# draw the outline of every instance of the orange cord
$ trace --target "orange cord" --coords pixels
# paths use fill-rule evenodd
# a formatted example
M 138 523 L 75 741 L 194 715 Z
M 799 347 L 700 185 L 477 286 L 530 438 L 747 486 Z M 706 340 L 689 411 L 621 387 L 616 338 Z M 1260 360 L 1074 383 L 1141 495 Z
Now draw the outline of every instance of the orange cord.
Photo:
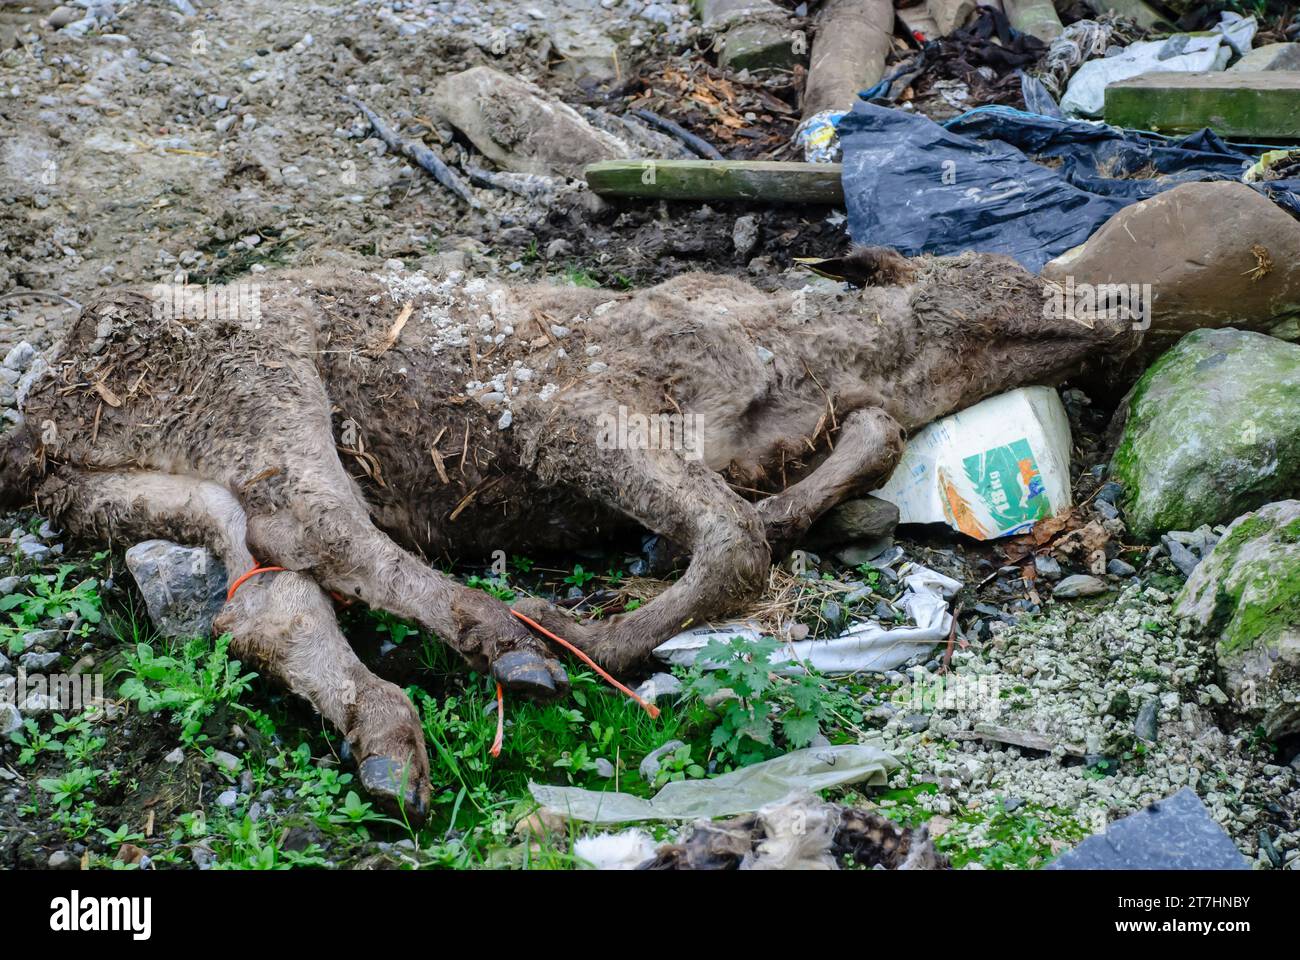
M 239 588 L 247 581 L 254 576 L 262 573 L 273 572 L 281 572 L 287 569 L 279 566 L 264 566 L 256 565 L 250 570 L 238 578 L 230 587 L 227 594 L 227 603 L 231 600 Z
M 502 685 L 499 680 L 496 684 L 497 712 L 497 725 L 495 738 L 490 750 L 491 756 L 495 758 L 500 756 L 502 750 L 504 734 L 504 698 Z
M 596 672 L 606 682 L 636 702 L 654 719 L 661 715 L 659 709 L 639 696 L 633 691 L 615 679 L 575 645 L 547 629 L 531 618 L 512 608 L 510 613 L 533 629 L 567 649 Z M 499 757 L 502 749 L 504 736 L 504 694 L 502 684 L 498 681 L 496 685 L 497 708 L 497 730 L 490 752 L 493 757 Z M 283 572 L 286 568 L 278 566 L 263 566 L 257 565 L 237 579 L 227 591 L 227 603 L 231 600 L 239 588 L 255 575 L 272 572 Z M 346 604 L 351 602 L 335 594 L 335 599 Z
M 287 568 L 276 566 L 265 566 L 255 565 L 255 567 L 236 580 L 228 590 L 227 603 L 231 600 L 238 589 L 249 579 L 257 574 L 271 572 L 285 572 Z M 334 601 L 345 607 L 351 606 L 354 601 L 330 590 L 330 595 Z
M 649 716 L 656 719 L 660 714 L 659 709 L 639 696 L 633 691 L 615 679 L 598 665 L 587 655 L 570 642 L 550 631 L 523 613 L 511 608 L 510 613 L 533 629 L 563 646 L 590 667 L 609 684 L 619 690 L 642 706 Z

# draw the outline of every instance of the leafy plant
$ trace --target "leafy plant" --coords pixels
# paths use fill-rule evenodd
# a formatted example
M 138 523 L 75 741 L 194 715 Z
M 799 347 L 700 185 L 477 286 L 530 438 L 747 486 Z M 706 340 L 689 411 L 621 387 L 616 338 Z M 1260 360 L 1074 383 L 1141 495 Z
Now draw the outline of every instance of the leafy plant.
M 516 594 L 509 586 L 504 578 L 496 579 L 480 577 L 476 575 L 470 575 L 465 581 L 467 586 L 485 591 L 495 598 L 507 603 L 511 602 L 516 598 Z
M 58 777 L 40 779 L 37 784 L 50 795 L 52 802 L 57 806 L 69 807 L 82 796 L 83 791 L 94 783 L 103 774 L 102 770 L 85 767 L 74 767 Z
M 735 637 L 710 642 L 697 657 L 697 667 L 690 680 L 690 690 L 702 698 L 730 694 L 719 706 L 719 722 L 712 732 L 710 742 L 722 757 L 743 766 L 766 758 L 776 753 L 778 728 L 785 745 L 793 748 L 806 747 L 816 737 L 823 722 L 831 716 L 831 705 L 820 680 L 815 674 L 805 673 L 792 678 L 779 676 L 773 672 L 771 658 L 782 644 L 772 638 L 762 638 L 756 641 Z
M 97 578 L 88 578 L 70 588 L 66 586 L 67 579 L 77 568 L 73 565 L 62 565 L 54 575 L 34 574 L 27 578 L 32 590 L 25 593 L 15 592 L 0 599 L 0 613 L 8 613 L 9 623 L 0 625 L 0 637 L 4 637 L 10 652 L 21 652 L 23 636 L 46 620 L 74 616 L 80 620 L 79 635 L 85 635 L 102 619 L 101 604 Z
M 392 615 L 386 611 L 371 609 L 367 612 L 374 622 L 376 632 L 387 635 L 394 645 L 400 645 L 405 639 L 419 633 L 418 629 L 405 621 Z
M 684 744 L 660 760 L 660 766 L 655 776 L 654 787 L 659 788 L 670 782 L 703 778 L 706 774 L 705 768 L 692 760 L 692 747 L 688 744 Z
M 581 589 L 590 581 L 595 578 L 596 574 L 590 571 L 586 571 L 581 564 L 577 564 L 570 575 L 565 577 L 563 582 Z
M 208 649 L 206 640 L 196 639 L 185 643 L 179 657 L 156 655 L 148 644 L 140 643 L 126 658 L 127 668 L 133 675 L 121 684 L 120 692 L 123 697 L 135 701 L 142 712 L 151 713 L 168 710 L 179 724 L 183 743 L 194 745 L 205 739 L 201 732 L 204 722 L 222 707 L 238 712 L 246 717 L 260 730 L 268 732 L 269 722 L 262 714 L 237 702 L 250 689 L 256 673 L 242 673 L 241 663 L 228 657 L 229 635 L 222 635 Z

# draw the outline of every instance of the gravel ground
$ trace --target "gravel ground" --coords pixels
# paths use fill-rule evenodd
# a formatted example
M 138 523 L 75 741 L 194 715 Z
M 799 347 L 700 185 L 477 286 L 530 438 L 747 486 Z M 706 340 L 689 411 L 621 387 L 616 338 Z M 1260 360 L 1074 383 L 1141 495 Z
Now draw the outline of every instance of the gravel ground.
M 392 260 L 434 272 L 452 262 L 478 275 L 574 277 L 607 284 L 639 284 L 701 266 L 770 279 L 796 255 L 830 255 L 844 242 L 843 218 L 828 210 L 777 210 L 675 205 L 612 207 L 580 194 L 548 211 L 494 190 L 475 190 L 484 210 L 472 211 L 384 145 L 343 96 L 356 97 L 409 130 L 426 118 L 429 89 L 441 75 L 485 63 L 535 82 L 569 102 L 617 109 L 620 91 L 575 80 L 554 52 L 574 38 L 616 37 L 628 76 L 658 62 L 691 63 L 701 39 L 684 4 L 584 0 L 505 2 L 208 2 L 124 0 L 90 32 L 50 26 L 54 2 L 0 5 L 0 358 L 24 340 L 44 350 L 80 305 L 112 283 L 153 283 L 183 273 L 195 282 L 243 279 L 277 267 L 341 263 L 377 269 Z M 1009 625 L 993 617 L 973 648 L 955 653 L 956 707 L 915 701 L 903 675 L 887 677 L 866 694 L 871 723 L 907 764 L 891 786 L 912 793 L 905 798 L 862 798 L 956 835 L 972 850 L 989 843 L 990 810 L 1023 806 L 1050 820 L 1053 850 L 1187 784 L 1193 787 L 1255 866 L 1296 866 L 1299 860 L 1297 761 L 1271 751 L 1225 711 L 1207 647 L 1189 637 L 1169 613 L 1178 578 L 1158 564 L 1136 577 L 1112 577 L 1105 597 L 1047 605 L 1043 613 Z M 174 769 L 175 731 L 133 713 L 108 735 L 115 765 L 185 807 L 218 803 L 241 779 L 192 758 Z M 58 830 L 17 811 L 26 777 L 0 765 L 0 811 L 8 828 L 0 859 L 14 865 L 77 864 L 86 844 L 64 845 Z M 64 547 L 27 515 L 14 518 L 10 563 L 56 571 Z M 24 652 L 104 662 L 124 653 L 102 633 Z M 974 725 L 989 722 L 1040 736 L 1056 746 L 1040 752 L 975 740 Z M 949 572 L 970 584 L 985 578 L 987 555 L 951 548 Z M 466 149 L 437 120 L 424 120 L 426 139 L 455 160 Z M 391 851 L 383 842 L 331 852 L 332 863 L 352 863 Z M 124 822 L 139 822 L 130 790 L 108 803 Z M 233 727 L 215 745 L 239 753 L 249 732 Z M 928 538 L 904 546 L 938 568 L 929 552 L 947 540 Z M 131 593 L 120 584 L 106 589 L 106 602 L 130 609 Z M 310 731 L 313 718 L 289 705 L 289 720 Z M 1100 420 L 1075 441 L 1096 446 Z M 89 568 L 89 556 L 70 548 L 68 560 Z

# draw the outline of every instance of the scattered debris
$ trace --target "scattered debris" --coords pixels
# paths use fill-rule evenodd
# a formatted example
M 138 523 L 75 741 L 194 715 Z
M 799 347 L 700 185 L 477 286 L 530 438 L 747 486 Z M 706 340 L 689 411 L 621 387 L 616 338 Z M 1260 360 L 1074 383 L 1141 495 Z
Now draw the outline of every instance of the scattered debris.
M 1086 117 L 1102 116 L 1108 86 L 1145 74 L 1156 72 L 1188 72 L 1223 71 L 1235 50 L 1249 50 L 1256 28 L 1256 19 L 1225 11 L 1220 28 L 1205 35 L 1179 34 L 1159 40 L 1134 42 L 1117 54 L 1087 61 L 1075 73 L 1061 99 L 1061 108 L 1067 115 Z M 1137 129 L 1152 129 L 1148 124 Z
M 348 102 L 362 113 L 381 140 L 394 150 L 406 155 L 454 194 L 472 207 L 478 207 L 479 203 L 468 187 L 433 150 L 421 143 L 402 139 L 375 113 L 358 100 L 347 98 Z
M 948 638 L 953 622 L 947 603 L 961 588 L 961 583 L 918 564 L 906 562 L 895 576 L 907 588 L 889 607 L 905 613 L 913 625 L 882 624 L 878 618 L 862 620 L 843 630 L 833 629 L 826 638 L 792 640 L 771 661 L 788 664 L 790 670 L 799 671 L 810 668 L 826 674 L 839 675 L 863 671 L 886 671 L 902 665 L 917 654 Z M 756 641 L 762 634 L 754 623 L 738 623 L 731 625 L 705 626 L 686 630 L 655 648 L 655 656 L 680 667 L 695 664 L 698 655 L 711 641 L 737 636 Z
M 870 869 L 912 870 L 949 868 L 947 860 L 936 852 L 925 827 L 909 832 L 874 812 L 819 801 L 813 797 L 798 797 L 764 807 L 752 815 L 719 822 L 700 820 L 691 826 L 686 840 L 660 847 L 653 860 L 642 865 L 641 870 L 752 870 L 837 869 L 845 861 Z

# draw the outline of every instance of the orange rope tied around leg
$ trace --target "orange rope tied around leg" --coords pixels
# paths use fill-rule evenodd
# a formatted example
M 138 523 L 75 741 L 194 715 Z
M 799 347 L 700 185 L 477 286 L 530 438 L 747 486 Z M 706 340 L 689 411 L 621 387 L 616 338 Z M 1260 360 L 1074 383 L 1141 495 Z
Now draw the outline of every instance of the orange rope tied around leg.
M 502 684 L 498 681 L 496 685 L 497 711 L 497 718 L 496 735 L 490 750 L 491 757 L 498 758 L 502 752 L 504 733 L 504 700 Z
M 636 702 L 654 719 L 661 715 L 659 709 L 639 696 L 633 691 L 615 679 L 598 665 L 587 655 L 570 642 L 550 631 L 526 615 L 512 608 L 510 612 L 517 618 L 533 629 L 564 647 L 589 666 L 610 685 L 619 690 Z
M 257 565 L 235 581 L 229 589 L 227 595 L 227 603 L 231 600 L 236 592 L 247 580 L 258 574 L 272 572 L 286 572 L 287 568 L 276 566 L 263 566 Z M 353 605 L 353 600 L 331 590 L 330 595 L 334 601 L 345 607 Z
M 247 581 L 254 576 L 262 573 L 275 572 L 283 572 L 286 568 L 278 566 L 262 566 L 258 565 L 241 576 L 232 584 L 228 590 L 227 597 L 227 602 L 231 601 L 237 590 Z

